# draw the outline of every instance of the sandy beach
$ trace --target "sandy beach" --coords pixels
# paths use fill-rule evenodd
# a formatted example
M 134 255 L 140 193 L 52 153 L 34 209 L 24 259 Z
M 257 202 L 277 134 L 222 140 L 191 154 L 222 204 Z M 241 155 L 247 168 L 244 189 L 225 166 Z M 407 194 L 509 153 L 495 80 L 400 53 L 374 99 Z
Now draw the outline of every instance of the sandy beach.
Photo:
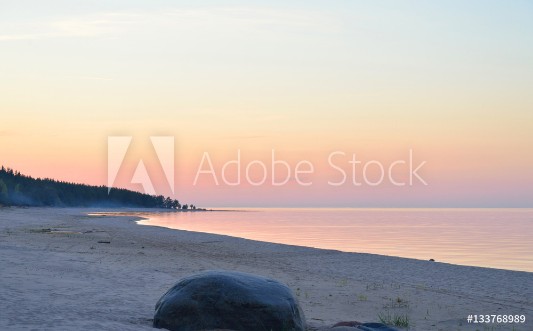
M 26 208 L 0 208 L 0 330 L 150 330 L 155 304 L 162 294 L 180 278 L 200 271 L 218 269 L 242 271 L 268 276 L 286 283 L 296 293 L 303 308 L 310 330 L 325 330 L 336 322 L 356 320 L 363 322 L 379 321 L 379 316 L 408 316 L 410 330 L 533 330 L 533 273 L 461 266 L 434 262 L 367 254 L 349 253 L 260 242 L 224 236 L 137 225 L 133 216 L 88 216 L 92 209 Z M 526 316 L 526 324 L 466 324 L 467 314 L 509 314 Z

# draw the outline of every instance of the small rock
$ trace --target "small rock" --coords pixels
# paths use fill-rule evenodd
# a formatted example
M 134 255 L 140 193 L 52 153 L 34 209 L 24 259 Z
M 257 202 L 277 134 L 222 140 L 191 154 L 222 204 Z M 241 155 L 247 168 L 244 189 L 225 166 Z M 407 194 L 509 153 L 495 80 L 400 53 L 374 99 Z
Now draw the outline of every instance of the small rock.
M 361 323 L 354 321 L 349 322 L 340 322 L 336 324 L 329 330 L 334 331 L 398 331 L 398 330 L 381 323 Z
M 371 331 L 398 331 L 397 329 L 393 328 L 381 323 L 364 323 L 359 326 L 358 326 L 356 330 Z
M 347 326 L 348 327 L 356 327 L 362 324 L 364 324 L 363 323 L 355 321 L 342 321 L 344 322 L 339 322 L 334 325 L 333 327 Z

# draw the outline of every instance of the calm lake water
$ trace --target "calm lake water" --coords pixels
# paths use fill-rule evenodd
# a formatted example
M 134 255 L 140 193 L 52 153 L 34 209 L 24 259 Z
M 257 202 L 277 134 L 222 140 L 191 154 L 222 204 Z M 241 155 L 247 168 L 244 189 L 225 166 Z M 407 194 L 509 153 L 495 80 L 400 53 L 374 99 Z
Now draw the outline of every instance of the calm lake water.
M 533 272 L 533 209 L 243 209 L 239 210 L 215 212 L 164 213 L 142 214 L 147 220 L 138 221 L 140 224 L 161 226 L 169 228 L 227 235 L 262 241 L 354 252 L 361 252 L 406 257 L 427 260 L 431 258 L 441 262 L 457 264 L 527 271 Z

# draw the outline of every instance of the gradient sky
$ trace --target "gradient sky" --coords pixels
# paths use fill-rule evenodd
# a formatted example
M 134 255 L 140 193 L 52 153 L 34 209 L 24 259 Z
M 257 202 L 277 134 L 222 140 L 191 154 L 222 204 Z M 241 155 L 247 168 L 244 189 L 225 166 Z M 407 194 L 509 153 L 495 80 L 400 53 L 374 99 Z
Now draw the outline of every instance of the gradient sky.
M 129 183 L 139 159 L 143 159 L 159 193 L 169 192 L 148 137 L 167 134 L 176 138 L 176 198 L 203 206 L 533 207 L 533 19 L 532 1 L 290 1 L 193 1 L 63 1 L 0 1 L 0 163 L 34 176 L 103 185 L 107 183 L 107 136 L 133 135 L 133 141 L 116 181 L 117 185 L 140 189 L 139 185 Z M 225 162 L 235 158 L 240 148 L 244 165 L 254 159 L 269 163 L 272 149 L 292 166 L 304 159 L 314 163 L 313 186 L 301 187 L 291 180 L 287 186 L 217 186 L 205 175 L 195 187 L 193 181 L 204 152 L 209 152 L 217 173 Z M 326 183 L 339 177 L 326 161 L 333 150 L 347 153 L 336 162 L 350 172 L 348 161 L 354 152 L 361 161 L 377 160 L 385 164 L 408 157 L 411 148 L 416 161 L 427 161 L 420 172 L 429 185 L 357 187 L 348 184 L 335 188 Z

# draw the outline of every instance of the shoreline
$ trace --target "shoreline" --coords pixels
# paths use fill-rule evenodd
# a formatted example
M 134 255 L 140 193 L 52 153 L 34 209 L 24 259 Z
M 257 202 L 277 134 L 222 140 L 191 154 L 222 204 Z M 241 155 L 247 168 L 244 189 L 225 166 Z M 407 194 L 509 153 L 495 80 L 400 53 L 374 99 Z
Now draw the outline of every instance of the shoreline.
M 264 243 L 299 248 L 303 248 L 324 251 L 353 254 L 363 254 L 381 257 L 388 257 L 411 260 L 425 262 L 429 262 L 461 267 L 477 268 L 484 269 L 517 272 L 530 274 L 533 277 L 533 271 L 508 269 L 492 267 L 461 264 L 460 264 L 443 261 L 414 258 L 402 256 L 363 252 L 354 252 L 337 249 L 332 249 L 316 247 L 301 245 L 297 245 L 252 239 L 248 238 L 229 235 L 216 233 L 171 228 L 160 225 L 144 224 L 139 224 L 138 221 L 149 220 L 147 217 L 132 215 L 128 215 L 127 211 L 118 217 L 134 217 L 138 219 L 132 220 L 139 226 L 155 227 L 166 230 L 209 235 L 220 236 L 230 238 L 246 240 L 258 243 Z
M 418 218 L 417 212 L 427 212 L 416 208 L 414 213 L 410 210 L 405 214 L 416 221 L 407 223 L 403 228 L 408 230 L 395 231 L 396 224 L 391 217 L 404 217 L 404 208 L 401 215 L 380 209 L 363 209 L 366 213 L 370 210 L 386 214 L 387 221 L 380 220 L 374 224 L 369 215 L 359 213 L 345 214 L 337 209 L 329 209 L 315 214 L 315 208 L 288 209 L 288 213 L 284 209 L 276 208 L 273 213 L 269 208 L 258 208 L 242 210 L 258 214 L 243 217 L 236 212 L 228 218 L 219 213 L 211 213 L 194 218 L 185 215 L 157 213 L 139 213 L 145 218 L 137 224 L 223 235 L 259 241 L 346 252 L 363 253 L 397 257 L 467 266 L 517 271 L 533 272 L 533 260 L 529 260 L 527 252 L 533 253 L 533 247 L 523 234 L 531 230 L 525 224 L 518 224 L 520 231 L 510 228 L 504 234 L 494 230 L 499 226 L 494 224 L 482 229 L 483 238 L 477 239 L 475 234 L 468 235 L 478 230 L 475 225 L 475 221 L 464 227 L 454 225 L 456 220 L 450 217 L 454 213 L 441 214 L 442 209 L 430 210 L 429 218 L 443 217 L 454 228 L 441 235 L 435 230 L 441 228 L 438 221 L 425 221 Z M 512 215 L 502 214 L 502 209 L 497 209 L 498 217 L 525 217 Z M 318 229 L 324 226 L 326 231 L 314 230 L 315 225 Z M 473 216 L 474 220 L 483 218 L 478 214 Z M 427 226 L 422 226 L 422 231 L 416 228 L 425 222 Z M 531 215 L 532 210 L 526 208 L 526 215 Z M 458 213 L 463 218 L 469 213 Z M 348 224 L 343 219 L 354 220 Z M 275 218 L 283 221 L 271 222 Z M 461 209 L 451 209 L 455 213 Z M 486 212 L 488 209 L 475 209 Z M 315 221 L 307 222 L 308 218 Z M 365 231 L 361 234 L 360 227 Z M 491 241 L 491 236 L 497 236 Z M 516 237 L 511 242 L 511 236 Z
M 0 308 L 4 313 L 0 320 L 0 328 L 8 330 L 15 328 L 64 329 L 88 328 L 134 330 L 150 330 L 155 301 L 181 277 L 204 270 L 222 269 L 249 272 L 274 278 L 286 283 L 296 294 L 301 303 L 311 330 L 321 330 L 339 321 L 356 320 L 363 322 L 379 321 L 378 314 L 390 313 L 409 317 L 411 330 L 475 330 L 485 325 L 466 324 L 466 314 L 526 314 L 526 324 L 513 324 L 516 330 L 527 330 L 533 315 L 533 272 L 466 266 L 366 253 L 355 253 L 263 242 L 230 236 L 138 225 L 136 216 L 91 217 L 86 215 L 97 210 L 84 208 L 2 208 L 0 212 L 0 260 L 5 269 L 1 271 Z M 498 330 L 510 329 L 509 325 L 488 324 Z M 43 232 L 42 229 L 57 229 L 61 232 Z

